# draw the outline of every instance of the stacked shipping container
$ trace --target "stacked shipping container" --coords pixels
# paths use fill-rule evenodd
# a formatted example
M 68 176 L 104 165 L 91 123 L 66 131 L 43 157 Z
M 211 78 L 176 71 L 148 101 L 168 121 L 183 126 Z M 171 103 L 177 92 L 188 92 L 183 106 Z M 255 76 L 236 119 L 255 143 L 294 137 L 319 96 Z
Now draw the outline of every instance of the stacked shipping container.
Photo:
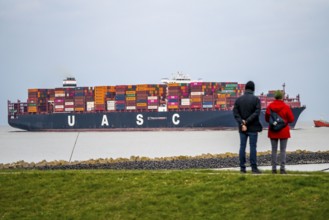
M 116 90 L 115 86 L 109 86 L 107 87 L 106 98 L 106 107 L 107 111 L 115 111 L 115 94 Z
M 193 82 L 195 83 L 190 83 L 190 87 L 191 91 L 190 93 L 191 105 L 190 104 L 191 109 L 201 109 L 202 107 L 202 98 L 203 94 L 202 87 L 202 82 Z
M 65 108 L 64 109 L 65 97 L 65 88 L 55 88 L 55 92 L 54 105 L 54 112 L 64 112 Z
M 87 91 L 88 91 L 86 87 L 76 87 L 74 93 L 74 111 L 79 112 L 84 112 L 86 109 L 86 104 L 85 99 Z
M 128 86 L 128 90 L 126 92 L 126 110 L 136 110 L 136 86 Z
M 122 111 L 126 109 L 126 95 L 127 86 L 123 85 L 120 85 L 115 87 L 115 110 Z
M 206 109 L 210 109 L 214 108 L 214 104 L 216 99 L 216 95 L 215 90 L 216 92 L 219 88 L 219 84 L 217 83 L 207 82 L 209 83 L 203 83 L 202 88 L 203 93 L 204 95 L 202 97 L 202 107 Z
M 74 102 L 75 92 L 74 88 L 65 88 L 65 94 L 64 111 L 67 112 L 73 112 L 75 110 L 74 107 Z
M 190 83 L 170 83 L 166 85 L 162 84 L 119 85 L 115 86 L 76 87 L 74 88 L 36 89 L 29 89 L 28 94 L 27 113 L 57 112 L 73 112 L 114 111 L 151 111 L 156 110 L 161 106 L 165 104 L 168 110 L 185 110 L 208 109 L 218 109 L 225 110 L 232 109 L 237 98 L 244 93 L 245 84 L 239 84 L 235 82 L 194 82 Z M 275 91 L 271 91 L 266 95 L 259 96 L 263 108 L 273 101 Z M 288 103 L 293 107 L 301 106 L 300 104 L 292 101 Z
M 38 89 L 29 89 L 28 92 L 28 105 L 27 109 L 28 107 L 28 112 L 31 113 L 35 113 L 37 112 L 38 96 Z
M 94 103 L 95 101 L 94 107 L 95 111 L 105 111 L 105 102 L 107 91 L 107 86 L 95 86 L 94 91 Z
M 167 105 L 168 109 L 172 110 L 180 108 L 179 107 L 180 97 L 182 92 L 181 91 L 181 85 L 177 83 L 170 83 L 167 88 L 168 90 L 167 95 Z
M 148 85 L 137 85 L 136 92 L 136 109 L 139 110 L 145 110 L 147 109 L 148 99 Z
M 30 113 L 36 113 L 38 112 L 43 113 L 48 112 L 49 107 L 48 105 L 48 101 L 52 100 L 53 102 L 54 98 L 54 90 L 52 89 L 29 89 L 28 92 L 28 98 L 27 111 Z
M 85 91 L 84 89 L 85 95 L 85 107 L 87 111 L 93 111 L 95 110 L 94 93 L 94 89 L 91 87 L 86 87 Z

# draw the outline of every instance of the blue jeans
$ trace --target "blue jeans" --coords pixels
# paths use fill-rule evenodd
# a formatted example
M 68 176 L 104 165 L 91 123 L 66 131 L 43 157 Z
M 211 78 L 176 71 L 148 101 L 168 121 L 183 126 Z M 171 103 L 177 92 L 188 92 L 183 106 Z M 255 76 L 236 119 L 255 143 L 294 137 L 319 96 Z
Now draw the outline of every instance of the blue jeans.
M 257 169 L 257 149 L 256 151 L 257 145 L 258 133 L 256 132 L 240 132 L 240 148 L 239 152 L 240 166 L 241 169 L 246 169 L 245 162 L 246 164 L 246 147 L 248 138 L 249 136 L 250 152 L 250 164 L 253 170 L 256 169 Z

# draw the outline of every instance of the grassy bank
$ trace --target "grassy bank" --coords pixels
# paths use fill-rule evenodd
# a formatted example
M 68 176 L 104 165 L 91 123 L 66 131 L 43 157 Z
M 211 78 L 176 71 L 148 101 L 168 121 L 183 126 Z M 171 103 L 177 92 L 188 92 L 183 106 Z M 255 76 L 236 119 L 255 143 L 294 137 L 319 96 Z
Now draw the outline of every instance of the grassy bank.
M 296 173 L 288 175 L 253 175 L 249 174 L 243 175 L 233 171 L 196 170 L 122 171 L 106 170 L 52 171 L 37 171 L 1 170 L 0 175 L 0 219 L 251 219 L 256 217 L 260 219 L 327 219 L 329 215 L 329 173 Z

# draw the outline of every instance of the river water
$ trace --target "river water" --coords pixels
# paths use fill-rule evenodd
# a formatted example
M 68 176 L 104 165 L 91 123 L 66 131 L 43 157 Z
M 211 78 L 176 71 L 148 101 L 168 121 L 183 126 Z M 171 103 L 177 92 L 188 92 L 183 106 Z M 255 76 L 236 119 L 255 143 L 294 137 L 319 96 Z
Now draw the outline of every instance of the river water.
M 44 160 L 51 161 L 56 160 L 77 161 L 101 158 L 128 158 L 132 156 L 143 156 L 151 158 L 173 156 L 194 156 L 204 154 L 217 154 L 229 152 L 237 153 L 239 148 L 239 136 L 237 130 L 232 130 L 214 131 L 210 130 L 200 131 L 145 131 L 111 132 L 28 132 L 15 129 L 8 126 L 4 126 L 0 128 L 0 163 L 9 163 L 23 160 L 27 162 L 38 162 Z M 328 140 L 329 128 L 315 128 L 311 122 L 298 122 L 295 129 L 291 131 L 292 138 L 288 142 L 287 151 L 303 150 L 314 151 L 328 151 L 329 147 Z M 259 134 L 258 151 L 262 152 L 270 150 L 270 143 L 267 137 L 267 129 Z

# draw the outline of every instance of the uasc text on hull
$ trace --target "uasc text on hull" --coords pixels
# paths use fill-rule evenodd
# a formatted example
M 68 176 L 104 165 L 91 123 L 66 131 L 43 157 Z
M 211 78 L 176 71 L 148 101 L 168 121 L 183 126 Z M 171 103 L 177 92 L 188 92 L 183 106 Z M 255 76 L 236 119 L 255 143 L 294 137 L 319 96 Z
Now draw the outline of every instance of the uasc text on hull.
M 96 130 L 100 131 L 145 130 L 181 130 L 192 129 L 196 130 L 205 129 L 205 128 L 214 130 L 227 129 L 236 129 L 237 125 L 233 115 L 232 111 L 179 111 L 175 112 L 119 112 L 97 113 L 90 113 L 76 114 L 72 113 L 50 114 L 21 115 L 15 118 L 9 118 L 9 124 L 13 127 L 30 131 L 73 131 L 82 130 L 89 131 Z M 295 116 L 295 120 L 290 126 L 294 128 L 300 114 L 306 108 L 302 107 L 303 108 L 294 108 L 293 112 Z M 262 111 L 260 118 L 265 129 L 268 126 L 264 119 L 264 111 Z

